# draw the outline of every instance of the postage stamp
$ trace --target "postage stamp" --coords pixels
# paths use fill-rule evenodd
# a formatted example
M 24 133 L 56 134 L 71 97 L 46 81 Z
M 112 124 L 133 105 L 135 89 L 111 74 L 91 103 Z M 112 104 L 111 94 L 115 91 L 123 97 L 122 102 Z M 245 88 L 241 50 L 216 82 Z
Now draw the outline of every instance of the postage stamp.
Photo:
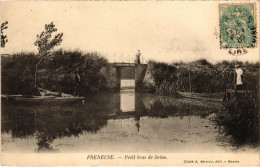
M 230 4 L 219 4 L 219 14 L 220 36 L 220 48 L 254 48 L 256 45 L 256 12 L 255 3 L 244 3 L 235 4 L 237 3 L 234 3 Z

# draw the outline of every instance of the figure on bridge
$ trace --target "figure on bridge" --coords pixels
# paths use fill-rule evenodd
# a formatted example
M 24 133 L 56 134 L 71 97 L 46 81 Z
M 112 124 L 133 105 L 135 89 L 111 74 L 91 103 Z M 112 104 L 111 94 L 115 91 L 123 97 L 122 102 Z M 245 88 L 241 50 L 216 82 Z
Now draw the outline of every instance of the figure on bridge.
M 140 59 L 141 53 L 139 49 L 136 55 L 135 63 L 140 64 Z

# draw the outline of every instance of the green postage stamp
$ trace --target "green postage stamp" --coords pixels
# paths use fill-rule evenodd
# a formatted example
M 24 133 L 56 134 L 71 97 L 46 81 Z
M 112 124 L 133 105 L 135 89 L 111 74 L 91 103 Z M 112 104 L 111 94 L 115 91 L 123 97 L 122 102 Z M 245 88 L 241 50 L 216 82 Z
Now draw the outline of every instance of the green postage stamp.
M 220 35 L 220 48 L 252 48 L 256 47 L 256 40 L 257 42 L 256 35 L 256 12 L 255 3 L 242 3 L 240 4 L 233 3 L 229 4 L 219 4 L 219 13 Z

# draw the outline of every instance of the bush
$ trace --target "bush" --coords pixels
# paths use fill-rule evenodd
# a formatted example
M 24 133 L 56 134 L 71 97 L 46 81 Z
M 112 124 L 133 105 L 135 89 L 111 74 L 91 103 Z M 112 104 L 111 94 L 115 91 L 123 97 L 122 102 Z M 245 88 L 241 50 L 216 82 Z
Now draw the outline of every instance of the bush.
M 181 63 L 176 62 L 171 65 L 165 63 L 161 63 L 153 61 L 149 61 L 148 66 L 148 71 L 146 74 L 152 75 L 149 77 L 150 83 L 153 78 L 155 84 L 153 85 L 150 84 L 151 89 L 156 91 L 161 94 L 173 94 L 170 92 L 183 91 L 202 93 L 208 93 L 223 92 L 227 89 L 235 89 L 235 84 L 234 67 L 236 63 L 234 60 L 230 62 L 226 61 L 219 62 L 213 65 L 203 58 L 199 60 L 187 63 L 179 62 Z M 252 63 L 246 62 L 242 64 L 243 68 L 243 72 L 242 79 L 246 89 L 251 90 L 258 91 L 258 81 L 259 75 L 258 71 L 259 67 L 259 63 Z M 145 83 L 149 81 L 144 80 Z M 237 63 L 242 63 L 241 61 Z
M 233 98 L 225 103 L 223 107 L 217 114 L 216 119 L 218 124 L 224 127 L 224 131 L 225 131 L 227 135 L 232 135 L 234 139 L 235 144 L 244 145 L 242 144 L 249 143 L 258 145 L 259 141 L 259 101 L 258 94 L 254 92 L 249 92 L 251 93 L 236 93 Z
M 75 81 L 74 83 L 75 70 L 78 68 L 81 79 L 80 87 L 82 92 L 89 93 L 93 92 L 97 92 L 102 89 L 106 89 L 106 83 L 105 76 L 101 73 L 101 68 L 106 66 L 108 63 L 106 59 L 102 57 L 99 53 L 95 52 L 91 53 L 85 53 L 79 50 L 73 51 L 69 51 L 59 50 L 52 53 L 54 55 L 52 60 L 49 62 L 47 67 L 48 71 L 48 75 L 42 75 L 42 79 L 45 79 L 45 81 L 39 82 L 46 88 L 50 90 L 54 90 L 62 92 L 67 93 L 73 94 L 75 89 Z M 43 77 L 46 76 L 46 78 Z
M 174 83 L 175 83 L 177 79 L 176 72 L 176 68 L 175 66 L 164 63 L 152 61 L 149 61 L 148 66 L 148 70 L 150 70 L 146 73 L 150 73 L 152 76 L 155 84 L 153 85 L 151 89 L 156 91 L 157 93 L 162 94 L 174 95 L 176 92 L 176 88 Z M 145 85 L 147 85 L 146 83 Z
M 73 94 L 75 89 L 75 83 L 74 78 L 75 74 L 75 70 L 78 69 L 80 73 L 81 81 L 81 92 L 85 92 L 81 95 L 83 95 L 88 92 L 97 92 L 102 89 L 106 89 L 106 79 L 104 75 L 101 71 L 101 68 L 107 66 L 108 63 L 106 59 L 96 52 L 90 53 L 85 53 L 78 50 L 72 51 L 60 50 L 52 52 L 48 59 L 46 59 L 40 64 L 38 68 L 37 79 L 37 86 L 53 91 L 56 91 Z M 34 78 L 35 66 L 38 61 L 36 54 L 32 53 L 23 52 L 23 53 L 14 54 L 9 56 L 2 56 L 2 94 L 29 94 L 34 86 Z
M 31 88 L 34 86 L 34 75 L 35 67 L 32 65 L 37 63 L 36 55 L 34 53 L 30 52 L 20 52 L 22 53 L 18 53 L 8 56 L 2 56 L 1 59 L 2 60 L 1 67 L 2 72 L 1 76 L 2 82 L 1 80 L 2 88 L 2 93 L 5 94 L 26 94 L 30 93 Z

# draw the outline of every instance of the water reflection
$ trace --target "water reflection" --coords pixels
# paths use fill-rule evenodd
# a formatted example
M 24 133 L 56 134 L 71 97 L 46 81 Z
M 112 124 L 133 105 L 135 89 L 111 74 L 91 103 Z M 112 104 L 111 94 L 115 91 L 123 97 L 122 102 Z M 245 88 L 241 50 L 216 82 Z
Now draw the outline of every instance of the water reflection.
M 117 93 L 107 93 L 94 96 L 87 98 L 85 105 L 78 104 L 48 105 L 18 105 L 2 103 L 2 150 L 7 152 L 18 151 L 27 152 L 38 151 L 63 151 L 67 152 L 76 151 L 132 151 L 136 152 L 141 151 L 152 151 L 156 148 L 160 151 L 165 151 L 174 152 L 177 146 L 179 148 L 189 145 L 192 150 L 194 143 L 198 148 L 207 143 L 212 147 L 220 148 L 217 138 L 222 135 L 217 130 L 216 125 L 211 124 L 208 118 L 213 113 L 217 111 L 220 104 L 215 104 L 187 99 L 177 99 L 170 97 L 157 96 L 149 93 L 140 93 L 133 91 L 125 90 Z M 128 143 L 127 147 L 124 145 Z
M 90 104 L 88 111 L 84 111 L 82 107 L 78 106 L 59 105 L 55 105 L 49 106 L 50 105 L 32 106 L 28 107 L 23 105 L 16 106 L 5 104 L 2 110 L 2 132 L 10 132 L 14 138 L 26 138 L 29 136 L 36 136 L 37 142 L 38 147 L 36 151 L 41 151 L 52 150 L 51 143 L 57 138 L 74 136 L 78 136 L 85 131 L 92 133 L 96 133 L 102 126 L 106 125 L 106 116 L 100 113 L 95 106 Z
M 135 111 L 135 90 L 133 89 L 128 89 L 126 90 L 121 90 L 120 93 L 120 110 L 123 112 L 131 112 Z
M 135 89 L 135 79 L 121 79 L 120 82 L 120 89 L 124 90 L 125 89 Z

